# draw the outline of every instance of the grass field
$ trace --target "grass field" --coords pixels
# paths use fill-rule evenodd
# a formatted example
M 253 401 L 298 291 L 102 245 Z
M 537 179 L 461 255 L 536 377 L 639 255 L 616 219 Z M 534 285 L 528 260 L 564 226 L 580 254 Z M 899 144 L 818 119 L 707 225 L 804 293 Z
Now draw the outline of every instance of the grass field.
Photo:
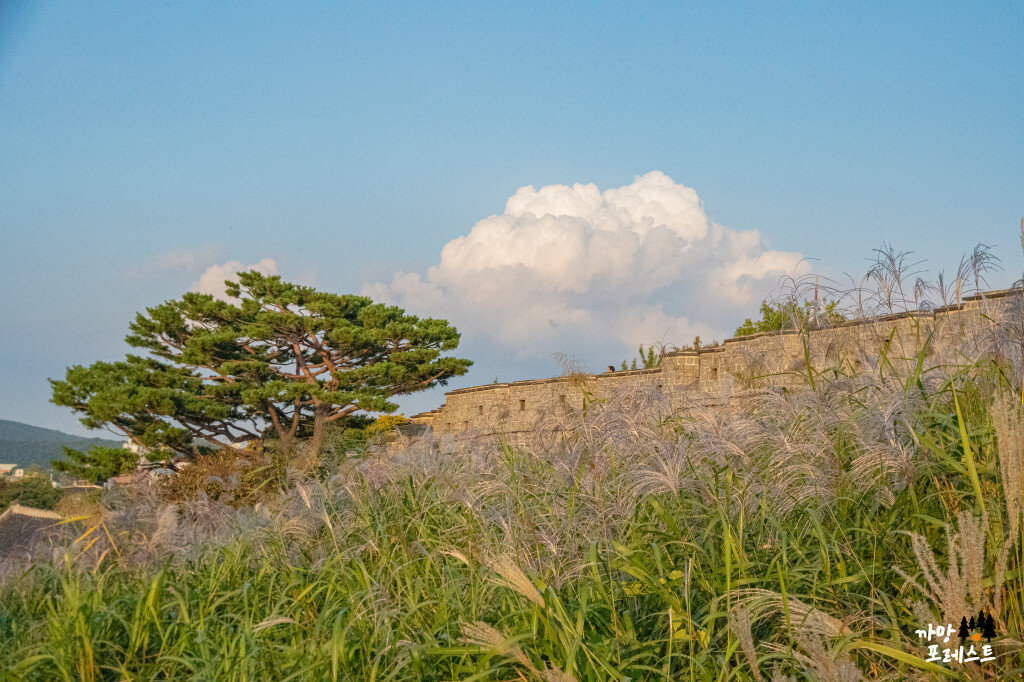
M 839 367 L 812 369 L 806 391 L 766 391 L 735 409 L 693 407 L 670 419 L 659 392 L 643 385 L 613 402 L 593 402 L 572 418 L 575 436 L 548 450 L 507 447 L 500 442 L 467 447 L 420 440 L 391 455 L 380 453 L 344 462 L 324 478 L 287 478 L 256 505 L 224 492 L 170 505 L 149 491 L 111 493 L 83 524 L 83 536 L 74 546 L 28 568 L 8 566 L 0 590 L 0 657 L 11 680 L 713 680 L 1006 679 L 1024 671 L 1019 642 L 1024 621 L 1024 433 L 1020 339 L 1006 326 L 969 357 L 956 348 L 898 361 L 885 357 L 855 376 Z M 996 623 L 995 660 L 984 663 L 929 663 L 927 645 L 914 631 L 980 612 L 989 611 Z M 272 475 L 241 468 L 244 475 L 217 479 L 216 491 Z

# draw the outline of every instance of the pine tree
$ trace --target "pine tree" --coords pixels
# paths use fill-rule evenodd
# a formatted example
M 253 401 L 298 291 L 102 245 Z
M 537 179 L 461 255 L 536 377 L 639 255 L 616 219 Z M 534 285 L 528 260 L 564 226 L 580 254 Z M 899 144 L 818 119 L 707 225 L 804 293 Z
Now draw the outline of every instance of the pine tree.
M 63 446 L 65 460 L 53 460 L 52 465 L 55 470 L 66 473 L 75 478 L 87 480 L 93 483 L 101 483 L 112 477 L 131 472 L 136 466 L 139 460 L 139 453 L 123 448 L 94 447 L 88 452 L 82 452 Z
M 985 619 L 982 635 L 990 643 L 992 638 L 997 636 L 995 629 L 995 622 L 991 615 L 987 615 Z
M 148 351 L 148 356 L 128 355 L 125 361 L 68 368 L 64 381 L 51 380 L 54 403 L 74 409 L 88 428 L 106 427 L 119 431 L 141 446 L 172 451 L 189 458 L 195 454 L 193 443 L 199 438 L 207 449 L 241 452 L 236 444 L 243 439 L 261 449 L 266 438 L 274 437 L 285 451 L 298 454 L 302 442 L 304 453 L 300 468 L 308 471 L 321 449 L 329 423 L 346 423 L 359 413 L 394 411 L 398 406 L 390 397 L 426 390 L 467 372 L 471 361 L 445 355 L 457 348 L 461 336 L 445 320 L 420 318 L 360 296 L 330 294 L 251 271 L 238 274 L 238 281 L 227 281 L 226 292 L 236 303 L 218 300 L 207 294 L 189 293 L 138 314 L 125 341 L 134 348 Z M 96 449 L 71 461 L 112 476 L 128 466 L 121 451 Z
M 958 636 L 962 641 L 967 639 L 970 635 L 970 627 L 968 624 L 966 617 L 963 617 L 960 625 L 958 631 Z M 973 623 L 973 616 L 972 621 Z

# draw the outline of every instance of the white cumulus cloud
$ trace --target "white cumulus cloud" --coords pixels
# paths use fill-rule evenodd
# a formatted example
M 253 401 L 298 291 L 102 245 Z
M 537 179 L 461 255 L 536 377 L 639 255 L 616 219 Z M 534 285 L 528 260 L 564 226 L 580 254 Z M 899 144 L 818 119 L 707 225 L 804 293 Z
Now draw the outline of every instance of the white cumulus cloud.
M 210 266 L 189 288 L 190 292 L 209 294 L 220 300 L 229 301 L 235 300 L 227 296 L 225 289 L 225 280 L 237 281 L 237 273 L 255 270 L 265 275 L 272 275 L 277 274 L 277 265 L 275 260 L 271 258 L 265 258 L 256 263 L 244 266 L 240 260 L 234 260 L 218 265 Z
M 506 346 L 519 357 L 548 356 L 554 351 L 617 352 L 642 342 L 689 343 L 698 333 L 704 341 L 725 337 L 745 317 L 754 314 L 762 297 L 775 286 L 780 276 L 806 270 L 800 253 L 766 250 L 757 230 L 737 231 L 711 222 L 695 190 L 678 183 L 660 171 L 651 171 L 623 187 L 602 191 L 594 185 L 523 187 L 508 199 L 504 212 L 482 220 L 442 248 L 439 263 L 423 273 L 397 272 L 390 282 L 364 286 L 363 295 L 401 305 L 414 314 L 446 317 L 462 331 L 464 339 L 475 338 Z

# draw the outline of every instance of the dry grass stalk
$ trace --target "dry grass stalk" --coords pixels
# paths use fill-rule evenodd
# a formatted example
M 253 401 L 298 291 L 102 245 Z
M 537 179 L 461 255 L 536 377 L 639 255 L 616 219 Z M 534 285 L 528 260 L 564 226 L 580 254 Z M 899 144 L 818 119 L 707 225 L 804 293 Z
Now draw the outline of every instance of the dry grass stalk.
M 1021 420 L 1020 407 L 1009 395 L 996 396 L 992 409 L 992 417 L 997 440 L 999 462 L 1006 505 L 1011 530 L 1010 537 L 1014 539 L 1019 537 L 1021 512 L 1024 512 L 1024 425 Z
M 780 669 L 777 662 L 773 668 L 773 672 L 771 682 L 795 682 L 795 678 L 791 676 L 783 674 Z
M 253 627 L 253 633 L 257 633 L 268 628 L 281 624 L 295 624 L 296 622 L 292 618 L 280 616 L 282 617 L 275 617 L 266 619 Z
M 497 583 L 515 591 L 542 608 L 546 605 L 540 593 L 511 557 L 502 556 L 488 561 L 488 565 L 504 580 Z
M 821 636 L 815 633 L 802 633 L 798 631 L 796 635 L 796 641 L 804 653 L 795 652 L 796 656 L 814 672 L 814 679 L 824 682 L 858 682 L 863 679 L 862 674 L 848 654 L 842 654 L 826 646 Z
M 788 597 L 788 609 L 790 619 L 799 631 L 831 637 L 847 636 L 853 633 L 846 624 L 821 610 L 792 597 Z M 770 590 L 758 588 L 744 588 L 732 591 L 738 608 L 745 609 L 750 619 L 754 621 L 773 615 L 781 615 L 785 612 L 782 595 Z
M 986 558 L 986 538 L 988 527 L 987 513 L 980 520 L 969 511 L 961 511 L 957 518 L 957 530 L 952 529 L 951 524 L 946 524 L 948 562 L 945 570 L 940 569 L 938 560 L 928 540 L 919 534 L 912 534 L 912 547 L 920 570 L 925 580 L 924 586 L 897 567 L 893 569 L 932 601 L 942 618 L 955 622 L 966 614 L 986 609 L 998 614 L 1001 608 L 1003 584 L 1011 543 L 1004 543 L 995 562 L 995 579 L 990 598 L 984 587 L 984 569 L 989 562 Z
M 750 612 L 746 606 L 739 605 L 729 615 L 729 624 L 730 628 L 737 638 L 754 677 L 757 682 L 762 682 L 763 678 L 760 671 L 752 634 Z
M 531 673 L 536 676 L 541 676 L 540 672 L 517 644 L 505 635 L 485 622 L 479 621 L 471 624 L 465 624 L 462 629 L 462 642 L 468 644 L 487 648 L 499 655 L 509 657 L 522 665 Z

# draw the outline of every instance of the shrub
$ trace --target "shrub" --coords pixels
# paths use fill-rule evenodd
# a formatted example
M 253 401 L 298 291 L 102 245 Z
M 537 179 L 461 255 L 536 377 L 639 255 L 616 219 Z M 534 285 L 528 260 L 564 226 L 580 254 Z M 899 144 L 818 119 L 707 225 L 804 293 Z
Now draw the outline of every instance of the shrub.
M 818 304 L 818 311 L 815 315 L 815 303 L 811 301 L 798 302 L 790 300 L 772 304 L 764 300 L 760 306 L 761 318 L 755 322 L 749 317 L 733 333 L 737 337 L 764 332 L 775 332 L 789 330 L 811 329 L 823 326 L 829 326 L 845 322 L 846 318 L 837 311 L 838 301 L 823 301 Z

